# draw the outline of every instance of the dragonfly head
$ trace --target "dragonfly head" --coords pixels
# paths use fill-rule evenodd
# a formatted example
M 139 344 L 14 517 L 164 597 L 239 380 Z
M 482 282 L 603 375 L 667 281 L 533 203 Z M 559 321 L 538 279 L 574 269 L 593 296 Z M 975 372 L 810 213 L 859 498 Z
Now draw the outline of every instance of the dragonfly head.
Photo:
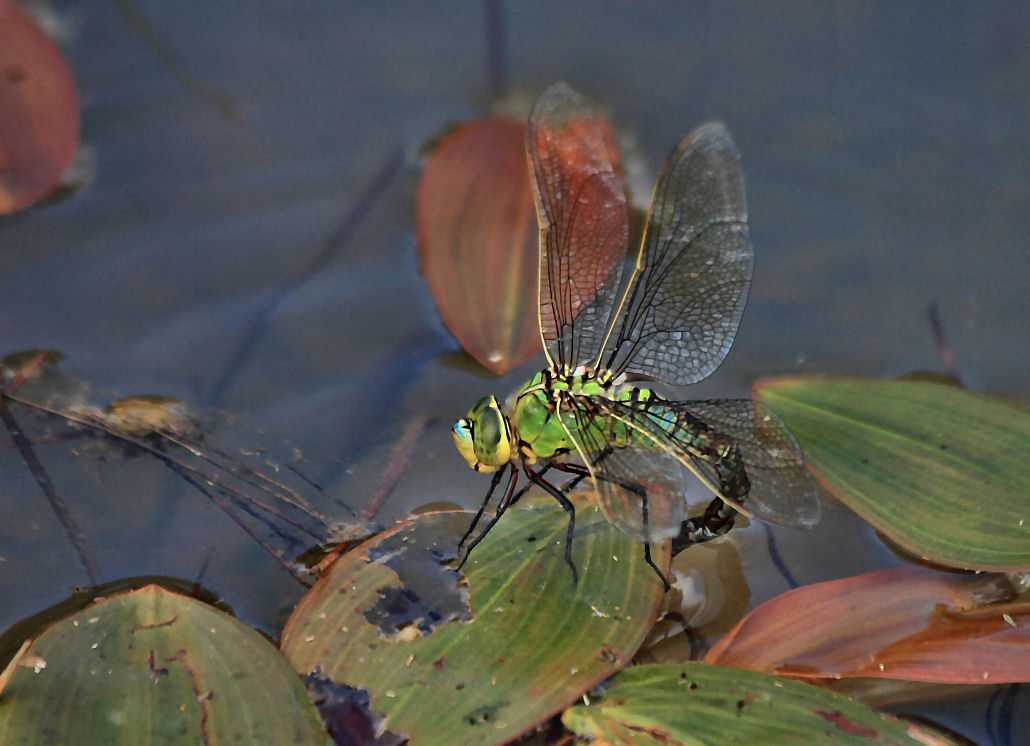
M 471 408 L 466 417 L 457 421 L 452 428 L 452 436 L 457 448 L 470 467 L 478 471 L 495 472 L 510 461 L 513 449 L 513 440 L 511 426 L 494 396 L 488 396 L 481 399 Z

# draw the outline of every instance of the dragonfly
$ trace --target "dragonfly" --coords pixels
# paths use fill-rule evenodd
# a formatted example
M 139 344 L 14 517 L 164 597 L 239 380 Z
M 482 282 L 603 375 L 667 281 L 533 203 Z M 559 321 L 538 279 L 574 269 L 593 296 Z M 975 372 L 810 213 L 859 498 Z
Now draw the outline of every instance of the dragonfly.
M 632 273 L 622 282 L 629 246 L 629 220 L 626 197 L 597 114 L 566 83 L 556 83 L 541 94 L 530 115 L 527 131 L 527 156 L 540 232 L 538 310 L 539 329 L 547 365 L 512 395 L 503 409 L 495 396 L 482 397 L 451 429 L 455 445 L 471 468 L 494 475 L 489 489 L 458 549 L 472 536 L 504 475 L 508 481 L 491 519 L 465 550 L 461 565 L 512 504 L 533 484 L 548 492 L 568 514 L 564 556 L 575 582 L 579 578 L 571 555 L 576 513 L 567 493 L 584 478 L 592 481 L 606 520 L 643 544 L 645 560 L 668 591 L 670 583 L 651 557 L 651 545 L 676 536 L 681 545 L 709 540 L 730 530 L 738 513 L 777 525 L 811 527 L 819 521 L 820 504 L 797 442 L 773 412 L 751 399 L 676 401 L 635 382 L 655 381 L 680 387 L 705 379 L 722 363 L 733 341 L 747 299 L 753 263 L 740 158 L 726 127 L 718 121 L 702 125 L 681 141 L 668 158 L 656 186 Z M 689 518 L 686 492 L 699 479 L 714 495 L 702 514 Z M 560 489 L 545 474 L 553 469 L 571 476 Z M 517 493 L 520 472 L 528 476 L 529 484 Z

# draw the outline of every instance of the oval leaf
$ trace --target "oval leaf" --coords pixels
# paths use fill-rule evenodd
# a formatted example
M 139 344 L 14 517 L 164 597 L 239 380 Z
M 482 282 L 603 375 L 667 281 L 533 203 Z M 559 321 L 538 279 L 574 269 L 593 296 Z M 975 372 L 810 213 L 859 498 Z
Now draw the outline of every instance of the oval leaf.
M 525 124 L 504 118 L 471 122 L 448 133 L 430 156 L 418 188 L 416 200 L 416 236 L 420 265 L 444 322 L 469 353 L 490 370 L 501 375 L 541 351 L 537 319 L 537 228 L 525 154 Z
M 752 611 L 708 651 L 705 661 L 763 672 L 810 678 L 877 677 L 960 684 L 1008 683 L 1030 681 L 1030 603 L 1002 605 L 995 602 L 1011 600 L 1016 595 L 1006 576 L 948 574 L 919 567 L 903 567 L 802 587 L 773 598 Z
M 550 498 L 513 507 L 474 551 L 467 564 L 467 596 L 461 576 L 453 567 L 457 544 L 472 515 L 465 512 L 426 514 L 379 536 L 342 556 L 301 602 L 284 629 L 281 648 L 299 672 L 308 673 L 318 667 L 335 682 L 370 692 L 372 710 L 385 717 L 382 727 L 423 744 L 503 744 L 549 718 L 629 661 L 653 622 L 662 593 L 660 581 L 644 563 L 641 546 L 608 524 L 597 510 L 586 509 L 582 496 L 572 495 L 579 508 L 573 552 L 580 579 L 575 585 L 562 552 L 567 516 Z M 657 562 L 668 564 L 668 549 L 662 548 Z
M 780 416 L 801 444 L 807 464 L 818 479 L 849 507 L 904 549 L 938 564 L 968 569 L 1003 571 L 1030 569 L 1030 470 L 1026 465 L 1030 447 L 1030 413 L 1026 409 L 950 386 L 908 381 L 810 381 L 792 380 L 757 385 L 756 396 Z
M 923 729 L 880 714 L 861 703 L 811 685 L 732 668 L 695 663 L 639 665 L 617 674 L 598 700 L 571 708 L 562 715 L 564 724 L 579 736 L 607 744 L 655 744 L 804 743 L 906 744 L 951 743 Z
M 53 626 L 31 644 L 25 659 L 31 666 L 18 666 L 0 698 L 0 744 L 59 743 L 124 744 L 188 742 L 205 743 L 325 743 L 326 734 L 297 676 L 264 637 L 233 618 L 198 601 L 153 586 L 108 598 Z
M 77 149 L 79 133 L 79 113 L 77 95 L 72 76 L 59 50 L 31 19 L 10 0 L 0 0 L 0 214 L 10 213 L 35 204 L 51 193 L 59 184 Z

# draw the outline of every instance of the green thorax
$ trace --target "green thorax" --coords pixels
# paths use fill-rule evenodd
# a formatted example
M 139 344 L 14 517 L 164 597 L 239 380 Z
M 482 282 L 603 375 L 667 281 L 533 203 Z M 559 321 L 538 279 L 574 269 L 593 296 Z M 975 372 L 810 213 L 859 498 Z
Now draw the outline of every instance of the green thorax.
M 581 376 L 564 380 L 554 378 L 549 370 L 538 373 L 519 389 L 510 408 L 509 418 L 518 439 L 519 451 L 531 461 L 554 458 L 557 454 L 575 452 L 575 448 L 569 440 L 565 428 L 575 431 L 577 425 L 570 411 L 565 406 L 561 407 L 561 417 L 565 427 L 559 422 L 557 414 L 561 397 L 564 392 L 606 394 L 602 387 L 594 381 L 584 381 Z
M 516 393 L 508 415 L 518 440 L 518 451 L 531 461 L 552 459 L 563 454 L 576 454 L 576 448 L 569 438 L 569 433 L 579 440 L 587 440 L 617 448 L 635 445 L 654 447 L 654 441 L 621 421 L 611 417 L 586 418 L 590 424 L 582 425 L 573 415 L 568 396 L 595 397 L 630 403 L 646 408 L 648 419 L 664 432 L 676 432 L 676 437 L 682 446 L 685 434 L 683 424 L 666 405 L 667 400 L 651 390 L 600 382 L 593 375 L 559 378 L 545 370 L 535 375 Z M 704 457 L 714 444 L 710 442 L 711 434 L 701 425 L 688 435 L 694 450 Z M 587 427 L 595 432 L 583 433 L 581 427 Z

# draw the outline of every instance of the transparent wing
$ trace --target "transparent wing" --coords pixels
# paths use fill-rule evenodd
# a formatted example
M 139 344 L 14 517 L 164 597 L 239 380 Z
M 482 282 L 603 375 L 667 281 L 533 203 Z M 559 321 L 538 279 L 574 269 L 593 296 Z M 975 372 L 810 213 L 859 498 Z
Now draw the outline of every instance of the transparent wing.
M 540 261 L 539 318 L 542 340 L 553 370 L 565 375 L 581 364 L 594 361 L 600 353 L 610 313 L 620 282 L 622 265 L 628 247 L 628 217 L 625 194 L 620 180 L 615 174 L 604 122 L 587 106 L 580 95 L 564 83 L 555 83 L 540 96 L 530 117 L 527 133 L 527 149 L 540 231 L 539 255 Z
M 793 436 L 779 418 L 761 403 L 748 399 L 730 400 L 703 400 L 682 402 L 648 400 L 633 402 L 607 401 L 604 407 L 613 418 L 626 422 L 672 453 L 715 492 L 740 511 L 764 522 L 787 526 L 810 527 L 818 523 L 822 511 L 814 483 L 805 468 L 800 448 Z M 705 429 L 709 440 L 733 443 L 739 452 L 750 486 L 745 499 L 739 500 L 720 491 L 720 472 L 716 462 L 699 455 L 696 433 Z
M 594 479 L 602 509 L 608 521 L 636 540 L 656 543 L 679 534 L 682 522 L 688 518 L 686 496 L 691 484 L 690 473 L 672 453 L 656 447 L 614 446 L 625 427 L 605 414 L 602 408 L 604 401 L 598 397 L 564 397 L 564 406 L 575 415 L 576 427 L 568 432 Z
M 656 541 L 676 534 L 687 516 L 686 493 L 693 473 L 712 491 L 741 512 L 768 523 L 809 528 L 818 522 L 821 509 L 814 484 L 806 471 L 798 444 L 780 420 L 761 404 L 746 399 L 681 402 L 648 399 L 633 402 L 617 401 L 599 397 L 565 397 L 578 425 L 570 434 L 594 477 L 607 520 L 638 540 Z M 745 492 L 731 495 L 721 485 L 738 483 L 737 466 L 715 456 L 720 446 L 735 445 L 750 486 Z M 645 522 L 642 507 L 645 492 L 648 500 L 648 515 Z
M 671 154 L 656 187 L 637 264 L 622 301 L 619 316 L 613 326 L 604 365 L 615 375 L 625 372 L 678 385 L 692 384 L 710 375 L 724 359 L 733 341 L 746 301 L 752 272 L 753 254 L 748 232 L 746 203 L 739 157 L 730 135 L 721 123 L 708 123 L 687 136 Z

